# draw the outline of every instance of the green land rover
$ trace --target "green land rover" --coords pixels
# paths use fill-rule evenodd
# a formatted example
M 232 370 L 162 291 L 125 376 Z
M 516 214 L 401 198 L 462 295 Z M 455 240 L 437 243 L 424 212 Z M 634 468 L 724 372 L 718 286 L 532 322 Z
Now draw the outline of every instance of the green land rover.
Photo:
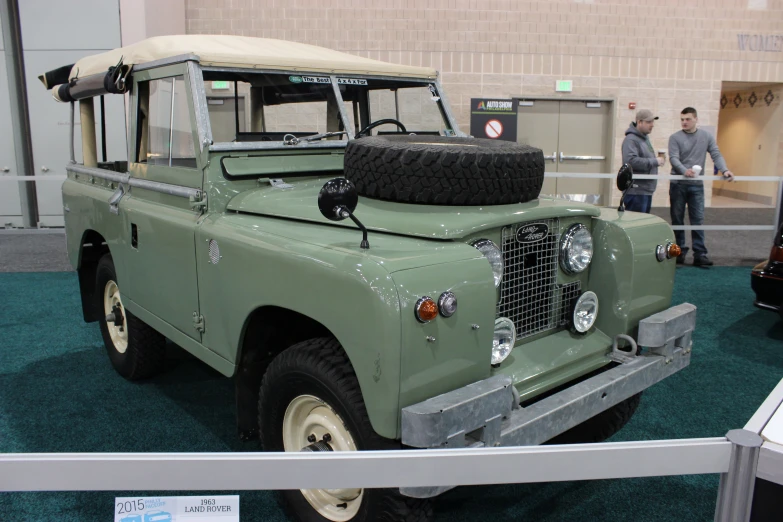
M 675 269 L 670 226 L 654 216 L 541 197 L 545 161 L 540 150 L 514 143 L 470 138 L 459 129 L 434 69 L 381 62 L 299 43 L 229 36 L 175 36 L 155 38 L 81 60 L 40 76 L 57 100 L 71 104 L 72 159 L 62 188 L 69 258 L 78 273 L 85 321 L 99 323 L 112 366 L 126 379 L 146 379 L 162 369 L 167 338 L 235 382 L 238 434 L 245 440 L 259 439 L 265 451 L 343 451 L 398 448 L 455 448 L 604 440 L 622 427 L 636 411 L 642 390 L 689 365 L 695 306 L 670 306 Z M 300 520 L 426 520 L 432 512 L 427 501 L 447 488 L 302 490 L 280 493 L 288 512 Z M 115 94 L 127 97 L 127 161 L 98 157 L 96 127 L 105 132 L 105 116 L 96 119 L 95 99 Z M 79 109 L 83 162 L 75 161 L 73 135 L 76 101 Z M 630 173 L 623 171 L 617 186 L 628 187 Z

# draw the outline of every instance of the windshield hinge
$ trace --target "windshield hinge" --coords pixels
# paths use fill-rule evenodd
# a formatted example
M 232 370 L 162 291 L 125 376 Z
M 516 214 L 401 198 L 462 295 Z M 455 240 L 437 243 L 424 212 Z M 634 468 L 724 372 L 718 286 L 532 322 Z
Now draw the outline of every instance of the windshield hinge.
M 200 213 L 204 213 L 207 208 L 207 201 L 206 194 L 200 191 L 194 196 L 189 196 L 190 205 L 191 209 L 199 211 Z
M 196 312 L 193 312 L 193 318 L 194 328 L 199 332 L 203 334 L 205 331 L 205 324 L 204 317 Z

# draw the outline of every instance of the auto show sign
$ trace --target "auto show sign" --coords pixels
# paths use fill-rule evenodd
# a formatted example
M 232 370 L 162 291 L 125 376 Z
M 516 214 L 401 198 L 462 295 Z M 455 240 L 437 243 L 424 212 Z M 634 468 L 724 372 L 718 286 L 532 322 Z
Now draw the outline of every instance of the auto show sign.
M 169 497 L 115 497 L 115 522 L 173 522 L 184 521 L 207 522 L 239 522 L 239 495 L 231 495 L 227 496 L 191 496 Z
M 499 99 L 481 99 L 471 98 L 471 108 L 470 133 L 473 137 L 495 139 L 515 142 L 517 138 L 517 107 L 513 100 Z

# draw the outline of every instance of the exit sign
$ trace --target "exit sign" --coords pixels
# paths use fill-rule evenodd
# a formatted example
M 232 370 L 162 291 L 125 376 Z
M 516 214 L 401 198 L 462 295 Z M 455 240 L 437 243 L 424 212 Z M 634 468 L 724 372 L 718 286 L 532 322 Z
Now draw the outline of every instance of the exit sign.
M 570 80 L 557 80 L 556 83 L 556 92 L 572 92 L 572 81 Z
M 229 82 L 227 81 L 212 81 L 212 89 L 215 90 L 221 90 L 221 89 L 225 90 L 229 89 Z

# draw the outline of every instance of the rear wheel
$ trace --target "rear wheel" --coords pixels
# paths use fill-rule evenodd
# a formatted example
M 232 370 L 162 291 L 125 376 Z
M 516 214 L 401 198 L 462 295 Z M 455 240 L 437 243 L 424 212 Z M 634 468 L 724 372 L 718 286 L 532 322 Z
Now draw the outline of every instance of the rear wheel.
M 99 260 L 96 271 L 95 302 L 96 309 L 102 313 L 99 323 L 101 332 L 109 358 L 116 371 L 129 380 L 136 380 L 152 376 L 163 369 L 165 357 L 165 337 L 147 325 L 124 308 L 122 301 L 115 268 L 110 254 L 106 254 Z
M 357 379 L 352 367 L 339 343 L 333 338 L 318 338 L 299 343 L 287 349 L 273 360 L 263 378 L 259 400 L 259 418 L 261 441 L 265 451 L 350 451 L 400 448 L 398 443 L 378 436 L 371 427 Z M 404 497 L 395 489 L 346 489 L 316 489 L 280 492 L 281 503 L 291 517 L 297 520 L 311 522 L 388 521 L 424 522 L 431 518 L 432 511 L 428 501 Z

